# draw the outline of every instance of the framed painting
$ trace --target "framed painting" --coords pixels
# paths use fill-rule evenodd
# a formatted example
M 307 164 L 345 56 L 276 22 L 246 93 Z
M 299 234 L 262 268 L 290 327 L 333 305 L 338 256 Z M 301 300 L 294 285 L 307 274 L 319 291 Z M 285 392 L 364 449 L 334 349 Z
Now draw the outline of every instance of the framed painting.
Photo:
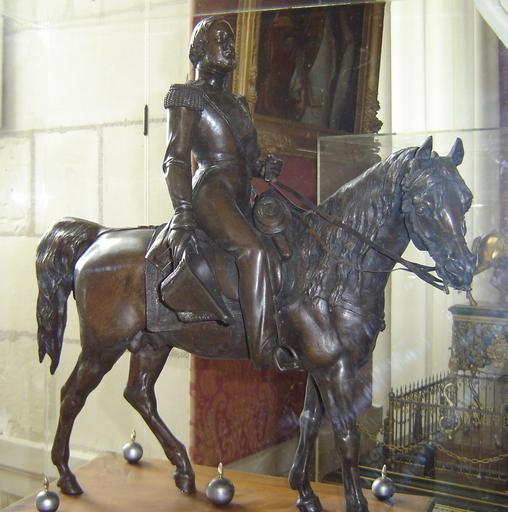
M 237 17 L 237 50 L 239 65 L 233 78 L 233 91 L 246 97 L 254 116 L 261 146 L 266 151 L 303 156 L 316 151 L 316 140 L 321 135 L 376 132 L 382 127 L 377 117 L 379 106 L 377 99 L 384 8 L 384 4 L 342 5 L 263 10 L 263 5 L 246 0 L 243 6 L 244 10 Z M 252 10 L 257 5 L 260 10 Z

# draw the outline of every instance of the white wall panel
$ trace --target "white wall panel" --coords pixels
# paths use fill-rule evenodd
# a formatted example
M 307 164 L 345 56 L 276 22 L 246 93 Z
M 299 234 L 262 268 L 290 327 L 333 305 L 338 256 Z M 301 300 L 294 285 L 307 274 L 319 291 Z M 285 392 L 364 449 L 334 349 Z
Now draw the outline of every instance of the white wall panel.
M 31 137 L 7 137 L 0 139 L 0 233 L 9 234 L 28 234 L 31 227 L 31 163 L 32 158 L 31 151 Z
M 35 135 L 35 229 L 38 234 L 42 234 L 55 222 L 61 218 L 67 216 L 79 217 L 94 221 L 99 221 L 99 202 L 98 149 L 99 139 L 96 130 L 77 130 L 61 132 L 57 131 Z

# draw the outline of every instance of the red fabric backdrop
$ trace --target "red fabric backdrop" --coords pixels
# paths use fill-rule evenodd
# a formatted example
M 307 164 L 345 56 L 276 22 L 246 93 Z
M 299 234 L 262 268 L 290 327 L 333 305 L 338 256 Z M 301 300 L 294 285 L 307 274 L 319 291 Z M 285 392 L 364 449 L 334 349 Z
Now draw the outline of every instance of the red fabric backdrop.
M 302 374 L 295 374 L 282 376 L 273 371 L 254 371 L 248 361 L 209 361 L 193 357 L 192 364 L 191 395 L 191 438 L 190 451 L 191 459 L 196 463 L 215 466 L 220 462 L 227 463 L 247 456 L 286 440 L 296 435 L 298 431 L 298 419 L 305 387 L 305 380 Z
M 303 373 L 282 375 L 274 371 L 255 371 L 247 361 L 213 361 L 193 357 L 191 368 L 191 428 L 190 453 L 192 460 L 196 463 L 207 465 L 217 465 L 220 461 L 227 463 L 247 456 L 286 440 L 298 434 L 298 418 L 303 405 L 306 377 Z M 315 160 L 283 156 L 284 166 L 280 179 L 312 199 L 316 199 L 316 173 Z M 256 183 L 258 189 L 262 189 L 264 184 Z
M 193 357 L 191 367 L 191 426 L 190 455 L 194 462 L 207 465 L 217 465 L 220 461 L 227 463 L 247 456 L 286 440 L 298 434 L 298 418 L 303 405 L 306 378 L 304 374 L 281 375 L 274 371 L 256 372 L 247 361 L 213 361 Z M 311 199 L 316 201 L 316 158 L 309 159 L 287 156 L 283 156 L 284 166 L 280 179 Z M 194 25 L 206 14 L 233 11 L 237 6 L 237 2 L 229 0 L 194 0 Z M 266 188 L 266 183 L 256 180 L 256 187 L 260 193 Z M 232 14 L 228 18 L 234 26 L 236 16 Z

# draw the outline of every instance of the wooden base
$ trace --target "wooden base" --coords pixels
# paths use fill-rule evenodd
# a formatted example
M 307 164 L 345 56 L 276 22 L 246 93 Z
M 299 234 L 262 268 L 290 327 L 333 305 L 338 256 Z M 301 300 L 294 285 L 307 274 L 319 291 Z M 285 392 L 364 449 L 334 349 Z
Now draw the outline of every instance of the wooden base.
M 167 461 L 147 459 L 136 465 L 128 465 L 120 455 L 106 454 L 79 468 L 76 472 L 79 482 L 85 492 L 82 496 L 72 497 L 60 494 L 61 501 L 59 512 L 115 512 L 138 511 L 163 512 L 173 511 L 184 512 L 194 512 L 198 511 L 217 512 L 221 509 L 209 502 L 204 493 L 208 483 L 217 473 L 217 469 L 201 466 L 195 466 L 197 491 L 194 495 L 188 496 L 183 494 L 176 488 L 172 479 L 172 468 Z M 290 489 L 286 479 L 225 469 L 225 476 L 233 482 L 236 490 L 233 502 L 223 509 L 229 512 L 294 512 L 297 493 Z M 364 491 L 369 503 L 369 512 L 427 512 L 430 502 L 428 498 L 398 494 L 389 502 L 380 502 L 368 491 Z M 313 485 L 326 511 L 344 511 L 342 486 L 317 483 Z M 4 509 L 5 512 L 26 512 L 35 510 L 34 494 Z M 49 490 L 57 491 L 56 485 L 52 482 Z

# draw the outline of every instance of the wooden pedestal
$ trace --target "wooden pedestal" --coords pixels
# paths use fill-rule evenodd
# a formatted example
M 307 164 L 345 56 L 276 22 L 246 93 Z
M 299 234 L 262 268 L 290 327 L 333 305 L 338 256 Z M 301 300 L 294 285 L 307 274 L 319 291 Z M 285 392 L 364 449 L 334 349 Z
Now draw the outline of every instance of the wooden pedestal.
M 128 465 L 120 455 L 106 454 L 79 468 L 75 473 L 85 493 L 77 497 L 71 497 L 60 494 L 61 502 L 58 512 L 120 512 L 135 511 L 166 512 L 170 511 L 187 512 L 217 512 L 221 509 L 210 503 L 203 492 L 210 479 L 217 475 L 217 469 L 201 466 L 194 466 L 198 491 L 192 496 L 183 495 L 175 486 L 171 476 L 173 469 L 167 461 L 147 459 L 136 465 Z M 230 512 L 296 512 L 297 493 L 290 489 L 286 479 L 236 471 L 225 470 L 225 476 L 232 480 L 236 490 L 233 502 L 222 510 Z M 430 502 L 428 498 L 398 494 L 389 502 L 380 502 L 368 491 L 364 491 L 369 503 L 369 512 L 427 512 Z M 344 511 L 342 486 L 315 483 L 313 487 L 319 496 L 325 511 Z M 34 512 L 35 495 L 31 495 L 3 510 L 6 512 Z M 54 481 L 50 486 L 50 490 L 57 491 Z

